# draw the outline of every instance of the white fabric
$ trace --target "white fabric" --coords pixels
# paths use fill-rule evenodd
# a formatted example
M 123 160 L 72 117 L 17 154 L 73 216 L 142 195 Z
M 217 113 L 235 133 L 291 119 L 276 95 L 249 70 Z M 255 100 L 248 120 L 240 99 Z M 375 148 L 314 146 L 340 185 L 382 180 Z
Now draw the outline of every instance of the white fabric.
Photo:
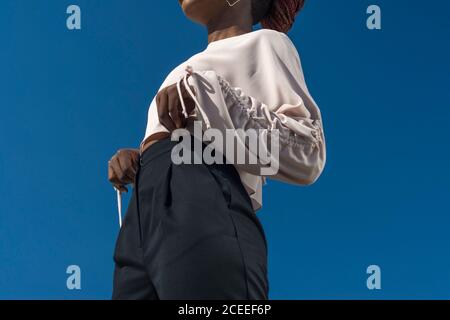
M 280 138 L 279 172 L 270 178 L 296 184 L 310 184 L 316 181 L 324 167 L 326 159 L 325 141 L 320 110 L 307 90 L 298 53 L 290 39 L 284 33 L 263 29 L 242 35 L 213 42 L 202 52 L 192 57 L 173 70 L 163 83 L 160 89 L 178 82 L 178 87 L 187 74 L 186 67 L 191 66 L 189 82 L 194 88 L 196 93 L 196 103 L 198 118 L 205 123 L 206 128 L 224 129 L 260 129 L 261 136 L 265 135 L 270 138 L 274 129 L 279 129 Z M 262 204 L 262 194 L 263 178 L 251 167 L 236 165 L 242 181 L 252 200 L 254 209 L 258 210 Z M 149 107 L 147 129 L 143 141 L 152 134 L 159 132 L 167 132 L 166 128 L 159 124 L 155 98 Z

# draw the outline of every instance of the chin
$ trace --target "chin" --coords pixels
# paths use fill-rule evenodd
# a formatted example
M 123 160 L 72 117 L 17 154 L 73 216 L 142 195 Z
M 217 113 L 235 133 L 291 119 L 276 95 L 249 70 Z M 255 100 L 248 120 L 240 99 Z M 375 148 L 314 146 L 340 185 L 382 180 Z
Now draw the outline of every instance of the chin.
M 179 2 L 185 15 L 190 19 L 196 22 L 201 24 L 205 24 L 212 16 L 214 16 L 217 11 L 222 9 L 224 1 L 226 0 L 179 0 Z
M 179 0 L 179 2 L 183 10 L 184 11 L 189 10 L 193 10 L 191 9 L 202 5 L 202 2 L 204 6 L 205 4 L 208 0 Z

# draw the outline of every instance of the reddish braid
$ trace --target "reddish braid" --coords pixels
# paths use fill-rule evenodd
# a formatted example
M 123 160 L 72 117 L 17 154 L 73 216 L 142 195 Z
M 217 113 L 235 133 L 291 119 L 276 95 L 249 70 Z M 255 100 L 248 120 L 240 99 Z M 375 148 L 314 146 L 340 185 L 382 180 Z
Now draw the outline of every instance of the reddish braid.
M 268 29 L 272 29 L 281 32 L 287 33 L 291 28 L 299 11 L 303 8 L 305 0 L 273 0 L 272 6 L 268 14 L 261 22 L 262 27 Z

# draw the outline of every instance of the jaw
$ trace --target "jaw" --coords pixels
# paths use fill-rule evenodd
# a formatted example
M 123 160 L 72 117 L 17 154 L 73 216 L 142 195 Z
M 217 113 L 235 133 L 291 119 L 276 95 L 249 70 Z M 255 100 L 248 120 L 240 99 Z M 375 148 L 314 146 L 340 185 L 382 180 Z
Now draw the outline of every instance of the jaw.
M 225 6 L 228 6 L 226 0 L 178 0 L 183 11 L 186 16 L 191 20 L 195 22 L 200 24 L 205 25 L 214 17 L 215 17 L 226 9 Z

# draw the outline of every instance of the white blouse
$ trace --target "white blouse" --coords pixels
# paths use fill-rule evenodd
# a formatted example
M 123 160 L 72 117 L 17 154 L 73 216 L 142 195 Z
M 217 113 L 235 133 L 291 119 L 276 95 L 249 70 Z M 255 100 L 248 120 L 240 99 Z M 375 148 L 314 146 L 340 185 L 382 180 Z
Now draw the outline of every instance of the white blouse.
M 195 55 L 174 69 L 163 82 L 160 89 L 175 83 L 182 83 L 188 73 L 192 76 L 187 80 L 195 90 L 196 111 L 193 116 L 205 124 L 204 128 L 214 128 L 223 131 L 227 129 L 258 129 L 258 139 L 269 136 L 269 142 L 274 128 L 279 129 L 279 150 L 278 172 L 270 178 L 296 184 L 307 185 L 316 181 L 323 170 L 326 159 L 325 141 L 320 110 L 309 93 L 305 83 L 299 55 L 295 47 L 286 34 L 271 30 L 263 29 L 249 33 L 212 42 L 203 51 Z M 253 166 L 236 165 L 242 181 L 251 198 L 255 210 L 260 209 L 262 204 L 262 189 L 265 179 L 261 174 L 256 173 Z M 155 96 L 149 108 L 147 127 L 143 141 L 153 133 L 169 131 L 159 123 Z

